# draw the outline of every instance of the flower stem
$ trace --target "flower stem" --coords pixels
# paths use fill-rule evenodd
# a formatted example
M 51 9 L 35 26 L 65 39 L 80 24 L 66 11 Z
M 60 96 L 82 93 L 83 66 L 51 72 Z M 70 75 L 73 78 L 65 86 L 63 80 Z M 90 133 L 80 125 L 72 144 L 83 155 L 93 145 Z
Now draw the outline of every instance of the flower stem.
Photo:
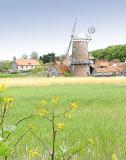
M 55 123 L 55 116 L 53 111 L 52 124 L 52 130 L 53 138 L 52 151 L 52 160 L 55 160 L 55 142 L 56 136 Z

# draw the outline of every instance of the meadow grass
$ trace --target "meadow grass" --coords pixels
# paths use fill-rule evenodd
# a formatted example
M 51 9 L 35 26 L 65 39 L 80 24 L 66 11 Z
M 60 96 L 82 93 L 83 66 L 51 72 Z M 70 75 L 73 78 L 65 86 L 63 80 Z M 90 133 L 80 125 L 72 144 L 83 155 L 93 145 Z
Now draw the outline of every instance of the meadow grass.
M 126 78 L 124 77 L 82 77 L 64 77 L 48 78 L 38 77 L 34 77 L 30 76 L 32 77 L 20 77 L 4 78 L 0 78 L 0 84 L 4 84 L 9 87 L 21 87 L 36 86 L 40 87 L 41 86 L 60 85 L 69 84 L 126 84 Z
M 10 74 L 6 73 L 8 74 L 0 73 L 0 78 L 11 78 L 24 77 L 29 76 L 26 74 L 27 75 L 23 74 Z
M 54 95 L 58 95 L 62 98 L 59 106 L 57 106 L 57 110 L 61 111 L 64 106 L 66 107 L 71 101 L 77 102 L 79 106 L 79 110 L 73 115 L 72 119 L 65 120 L 65 130 L 58 134 L 57 141 L 57 148 L 64 143 L 68 146 L 72 146 L 79 142 L 84 148 L 79 154 L 78 160 L 110 160 L 113 153 L 116 153 L 118 159 L 122 160 L 126 160 L 126 85 L 118 83 L 116 84 L 82 84 L 78 84 L 52 85 L 40 87 L 38 83 L 37 86 L 29 87 L 12 87 L 8 90 L 6 94 L 9 95 L 14 96 L 16 100 L 15 104 L 12 110 L 8 113 L 10 116 L 6 115 L 7 122 L 12 124 L 16 121 L 21 117 L 28 115 L 40 107 L 39 101 L 44 98 L 49 99 Z M 50 127 L 48 123 L 43 119 L 38 117 L 31 120 L 30 119 L 25 122 L 18 128 L 13 141 L 12 139 L 12 143 L 25 131 L 29 123 L 33 123 L 35 126 L 33 130 L 46 144 L 50 144 L 51 140 L 50 138 L 51 134 Z M 42 145 L 29 133 L 20 143 L 20 144 L 17 148 L 18 153 L 17 156 L 17 160 L 23 160 L 22 156 L 24 152 L 26 146 L 29 148 L 38 148 L 38 150 L 43 150 Z M 94 141 L 93 145 L 91 144 L 87 145 L 89 137 Z

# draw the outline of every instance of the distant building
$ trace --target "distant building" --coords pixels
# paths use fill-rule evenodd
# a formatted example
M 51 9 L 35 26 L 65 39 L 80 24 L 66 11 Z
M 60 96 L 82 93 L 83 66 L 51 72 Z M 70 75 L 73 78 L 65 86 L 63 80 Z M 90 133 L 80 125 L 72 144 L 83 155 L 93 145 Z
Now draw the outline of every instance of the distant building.
M 112 62 L 104 61 L 98 61 L 94 64 L 91 64 L 90 66 L 92 71 L 92 75 L 97 76 L 126 76 L 126 63 L 124 62 L 114 62 L 110 61 Z
M 52 64 L 49 68 L 49 72 L 48 70 L 49 76 L 53 77 L 54 75 L 54 77 L 59 76 L 64 76 L 64 74 L 70 72 L 70 68 L 67 66 L 63 64 L 58 63 L 54 63 L 56 64 Z
M 35 69 L 35 68 L 40 66 L 40 64 L 37 60 L 33 59 L 16 59 L 14 56 L 13 62 L 12 66 L 13 64 L 13 69 L 19 71 L 26 71 L 30 70 Z
M 93 72 L 93 75 L 96 76 L 114 76 L 115 74 L 115 76 L 120 74 L 120 71 L 118 67 L 114 67 L 110 66 L 106 68 L 95 68 Z

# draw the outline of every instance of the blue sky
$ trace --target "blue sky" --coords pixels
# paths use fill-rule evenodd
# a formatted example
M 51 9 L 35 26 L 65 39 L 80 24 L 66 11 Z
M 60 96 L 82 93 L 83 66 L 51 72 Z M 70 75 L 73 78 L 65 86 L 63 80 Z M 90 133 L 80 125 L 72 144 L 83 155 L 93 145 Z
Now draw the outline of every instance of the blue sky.
M 126 23 L 125 19 L 126 15 L 126 0 L 0 0 L 0 59 L 12 59 L 14 55 L 18 58 L 23 54 L 29 54 L 33 51 L 37 51 L 41 55 L 45 54 L 52 51 L 58 53 L 56 54 L 61 54 L 65 53 L 70 39 L 70 36 L 74 21 L 77 16 L 78 21 L 77 22 L 76 33 L 80 32 L 86 34 L 88 26 L 93 25 L 96 27 L 96 33 L 92 36 L 93 40 L 89 45 L 89 50 L 92 50 L 100 48 L 104 48 L 111 45 L 116 44 L 126 44 Z

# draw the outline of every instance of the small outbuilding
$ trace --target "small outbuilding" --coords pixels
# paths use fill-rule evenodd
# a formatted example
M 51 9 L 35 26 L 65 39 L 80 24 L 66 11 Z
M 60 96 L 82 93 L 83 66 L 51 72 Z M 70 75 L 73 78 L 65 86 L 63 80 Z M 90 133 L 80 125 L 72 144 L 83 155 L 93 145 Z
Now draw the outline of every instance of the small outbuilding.
M 64 76 L 64 74 L 70 72 L 70 68 L 68 66 L 61 64 L 53 64 L 49 69 L 49 76 L 53 77 L 60 76 Z

